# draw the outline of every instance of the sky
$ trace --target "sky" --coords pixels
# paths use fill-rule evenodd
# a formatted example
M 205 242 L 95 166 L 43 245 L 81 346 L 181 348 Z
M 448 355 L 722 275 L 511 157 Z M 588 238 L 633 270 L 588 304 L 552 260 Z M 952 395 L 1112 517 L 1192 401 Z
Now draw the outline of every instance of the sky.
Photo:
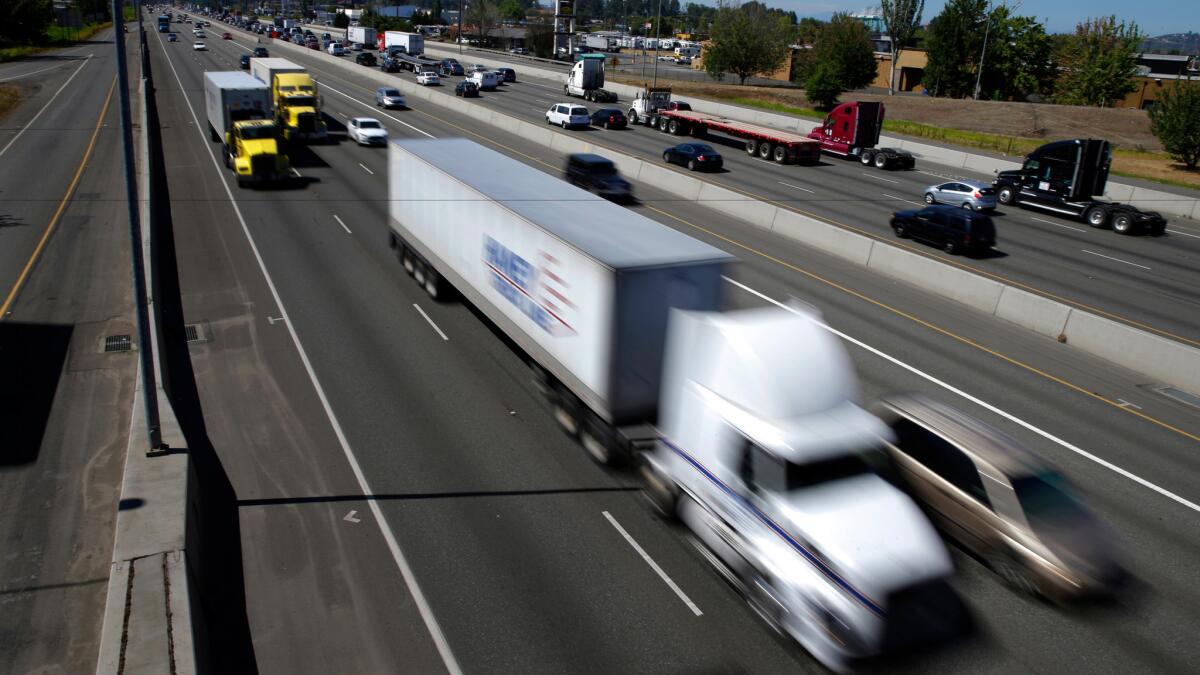
M 1048 33 L 1073 32 L 1077 22 L 1088 17 L 1115 15 L 1119 19 L 1135 21 L 1144 33 L 1151 36 L 1179 32 L 1200 32 L 1200 0 L 1143 0 L 1137 3 L 1126 0 L 1010 0 L 1007 5 L 1019 5 L 1017 14 L 1034 16 L 1046 22 Z M 799 17 L 812 16 L 825 19 L 835 11 L 859 11 L 879 4 L 878 0 L 764 0 L 767 6 L 796 11 Z M 940 12 L 947 0 L 926 0 L 923 22 L 927 22 Z M 714 5 L 716 0 L 692 0 Z M 689 0 L 680 0 L 684 5 Z

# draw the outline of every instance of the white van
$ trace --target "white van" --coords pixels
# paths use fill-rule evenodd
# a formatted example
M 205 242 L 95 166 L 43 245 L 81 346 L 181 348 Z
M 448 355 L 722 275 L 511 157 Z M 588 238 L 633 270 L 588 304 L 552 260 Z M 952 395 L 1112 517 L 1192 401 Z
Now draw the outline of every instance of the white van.
M 493 71 L 476 71 L 470 74 L 470 79 L 475 82 L 480 90 L 494 90 L 501 82 L 499 74 Z

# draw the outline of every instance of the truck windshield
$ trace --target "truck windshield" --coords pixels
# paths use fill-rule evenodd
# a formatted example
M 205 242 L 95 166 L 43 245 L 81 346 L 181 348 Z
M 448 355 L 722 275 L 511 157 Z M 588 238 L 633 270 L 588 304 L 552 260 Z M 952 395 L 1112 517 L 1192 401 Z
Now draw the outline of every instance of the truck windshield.
M 872 472 L 867 462 L 860 455 L 852 454 L 825 459 L 803 464 L 786 463 L 786 490 L 791 491 L 810 487 Z
M 286 99 L 286 105 L 289 107 L 315 107 L 315 98 L 311 96 L 298 95 L 300 96 L 291 96 Z
M 787 460 L 747 440 L 743 447 L 739 472 L 744 482 L 756 490 L 760 488 L 775 492 L 790 492 L 869 473 L 886 474 L 887 457 L 880 448 L 871 448 L 864 452 L 852 452 L 801 463 Z
M 276 128 L 272 125 L 255 125 L 243 127 L 241 131 L 242 139 L 251 140 L 271 139 L 276 137 Z

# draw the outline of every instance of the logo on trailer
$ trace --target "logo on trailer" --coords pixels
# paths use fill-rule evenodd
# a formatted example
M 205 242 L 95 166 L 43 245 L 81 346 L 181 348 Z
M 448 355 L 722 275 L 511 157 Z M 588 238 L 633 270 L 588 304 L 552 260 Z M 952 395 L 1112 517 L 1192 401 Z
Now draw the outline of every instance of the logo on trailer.
M 561 317 L 565 314 L 564 307 L 572 309 L 576 307 L 566 296 L 567 284 L 554 270 L 559 264 L 558 260 L 544 251 L 539 251 L 539 263 L 537 267 L 522 257 L 490 237 L 485 237 L 483 262 L 491 273 L 491 285 L 497 292 L 549 334 L 556 337 L 576 335 L 576 331 Z

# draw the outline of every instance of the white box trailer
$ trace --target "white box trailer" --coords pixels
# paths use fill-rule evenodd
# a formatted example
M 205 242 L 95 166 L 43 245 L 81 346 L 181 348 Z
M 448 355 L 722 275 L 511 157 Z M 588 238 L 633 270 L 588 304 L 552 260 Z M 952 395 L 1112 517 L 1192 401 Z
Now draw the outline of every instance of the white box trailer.
M 206 114 L 212 140 L 223 142 L 233 122 L 251 119 L 265 119 L 271 117 L 271 103 L 269 86 L 246 73 L 238 71 L 216 72 L 205 72 L 205 100 Z
M 441 276 L 512 339 L 546 374 L 551 390 L 567 389 L 590 414 L 577 414 L 581 426 L 592 424 L 612 442 L 638 440 L 618 428 L 650 424 L 656 418 L 668 315 L 671 308 L 708 311 L 719 309 L 722 269 L 733 258 L 727 253 L 466 139 L 399 140 L 390 145 L 389 180 L 391 243 L 408 267 L 416 266 L 418 280 L 437 285 Z
M 424 51 L 424 36 L 418 33 L 412 33 L 397 31 L 386 31 L 384 35 L 384 49 L 390 52 L 393 47 L 402 47 L 405 53 L 411 56 L 421 56 Z
M 361 43 L 368 48 L 372 48 L 376 45 L 377 39 L 375 29 L 371 27 L 356 26 L 358 27 L 350 27 L 348 31 L 348 35 L 350 43 Z

